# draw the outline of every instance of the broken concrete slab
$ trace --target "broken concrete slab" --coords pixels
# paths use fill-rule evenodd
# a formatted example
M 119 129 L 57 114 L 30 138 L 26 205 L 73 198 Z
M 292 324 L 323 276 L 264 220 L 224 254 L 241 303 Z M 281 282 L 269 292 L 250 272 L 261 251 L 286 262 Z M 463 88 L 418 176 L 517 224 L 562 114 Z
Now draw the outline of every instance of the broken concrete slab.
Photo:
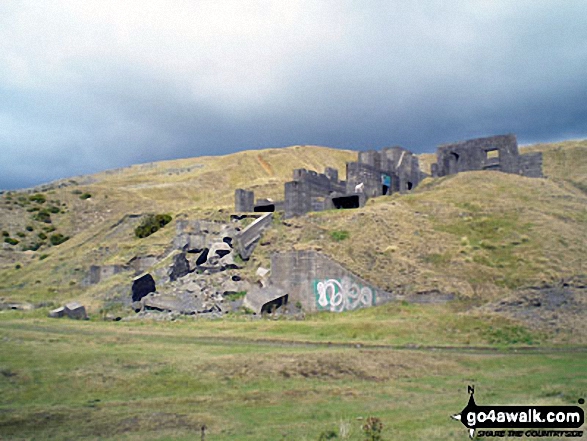
M 64 307 L 60 307 L 50 311 L 48 315 L 51 318 L 61 318 L 65 316 L 65 309 Z
M 224 257 L 232 251 L 232 248 L 228 243 L 224 242 L 216 242 L 211 245 L 209 252 L 209 255 L 213 256 L 217 256 L 220 258 Z
M 155 282 L 152 276 L 148 273 L 144 274 L 144 275 L 137 277 L 133 280 L 132 289 L 132 302 L 140 301 L 144 297 L 150 293 L 156 291 L 156 287 Z
M 79 319 L 84 320 L 88 318 L 86 312 L 85 307 L 77 302 L 70 302 L 65 305 L 64 308 L 65 315 L 72 319 Z
M 173 264 L 169 267 L 168 274 L 170 281 L 174 281 L 189 274 L 190 270 L 189 262 L 186 257 L 186 253 L 177 253 L 173 258 Z
M 254 287 L 248 292 L 243 301 L 243 306 L 251 310 L 256 314 L 269 313 L 286 304 L 288 300 L 288 294 L 281 289 L 274 287 L 268 287 L 264 288 Z

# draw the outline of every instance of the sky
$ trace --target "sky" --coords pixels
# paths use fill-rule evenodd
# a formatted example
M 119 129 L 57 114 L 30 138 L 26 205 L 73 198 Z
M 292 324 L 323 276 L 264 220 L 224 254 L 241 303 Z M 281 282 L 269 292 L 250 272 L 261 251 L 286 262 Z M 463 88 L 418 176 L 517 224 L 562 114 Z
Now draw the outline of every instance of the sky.
M 418 153 L 433 152 L 439 144 L 494 134 L 515 133 L 520 144 L 587 138 L 587 3 L 583 0 L 387 0 L 383 1 L 305 0 L 139 0 L 0 0 L 0 189 L 24 188 L 57 179 L 146 162 L 302 144 L 361 150 L 400 145 Z

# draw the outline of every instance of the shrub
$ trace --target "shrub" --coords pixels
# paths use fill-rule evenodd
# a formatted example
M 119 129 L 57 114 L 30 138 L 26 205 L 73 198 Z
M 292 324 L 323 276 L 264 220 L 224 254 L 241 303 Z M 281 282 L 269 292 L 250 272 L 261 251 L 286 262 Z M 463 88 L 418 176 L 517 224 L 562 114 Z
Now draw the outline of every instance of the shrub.
M 51 217 L 49 212 L 45 209 L 41 210 L 33 216 L 33 219 L 39 222 L 48 223 L 52 223 Z
M 43 230 L 48 233 L 55 231 L 56 229 L 53 225 L 49 226 L 43 227 Z
M 63 236 L 62 234 L 58 233 L 50 236 L 50 243 L 55 246 L 59 245 L 64 242 L 68 240 L 70 238 L 67 236 Z
M 21 238 L 27 237 L 25 236 L 27 235 L 23 232 L 17 232 L 16 235 Z
M 42 254 L 39 256 L 39 260 L 43 260 L 47 258 L 48 256 L 49 258 L 49 254 Z
M 16 245 L 20 242 L 16 239 L 14 239 L 9 237 L 5 237 L 4 242 L 14 246 L 15 245 Z
M 80 199 L 85 200 L 90 198 L 93 196 L 89 193 L 84 193 L 79 196 Z
M 136 237 L 140 238 L 144 238 L 149 236 L 154 233 L 167 224 L 172 220 L 171 216 L 167 214 L 149 214 L 142 220 L 140 224 L 136 227 L 135 232 Z
M 330 232 L 330 237 L 335 241 L 342 241 L 346 239 L 350 236 L 349 232 L 345 230 L 336 230 Z
M 49 212 L 55 214 L 60 212 L 60 208 L 55 206 L 50 206 L 48 209 Z
M 41 242 L 36 242 L 24 247 L 23 246 L 23 251 L 29 251 L 27 250 L 36 251 L 44 244 Z
M 28 225 L 25 229 L 30 232 L 32 232 L 34 230 L 33 226 Z
M 46 202 L 46 197 L 42 194 L 39 193 L 29 196 L 29 200 L 35 202 L 42 204 Z
M 16 264 L 15 267 L 16 271 L 17 270 L 21 269 L 21 265 L 20 264 Z
M 78 189 L 73 190 L 71 193 L 74 194 L 78 195 L 83 193 L 82 192 L 82 191 Z
M 40 233 L 39 231 L 38 236 L 41 240 L 45 240 L 47 239 L 47 235 L 45 233 L 41 232 Z
M 5 237 L 9 237 L 10 235 L 8 231 L 3 230 L 2 232 L 2 236 Z
M 366 422 L 363 426 L 363 431 L 366 437 L 364 441 L 382 441 L 381 433 L 383 428 L 383 425 L 380 419 L 375 417 L 369 417 Z

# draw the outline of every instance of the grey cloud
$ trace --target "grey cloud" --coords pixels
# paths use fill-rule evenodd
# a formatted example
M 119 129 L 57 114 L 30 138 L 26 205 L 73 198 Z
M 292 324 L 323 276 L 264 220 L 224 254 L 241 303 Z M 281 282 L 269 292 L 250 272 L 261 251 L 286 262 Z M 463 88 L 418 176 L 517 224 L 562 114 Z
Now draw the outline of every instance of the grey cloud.
M 28 87 L 0 80 L 0 188 L 16 188 L 74 175 L 141 162 L 299 144 L 318 144 L 341 148 L 372 148 L 399 143 L 418 152 L 432 151 L 437 144 L 476 136 L 514 132 L 522 143 L 587 136 L 587 76 L 587 30 L 583 19 L 587 14 L 587 3 L 575 1 L 554 4 L 550 2 L 344 2 L 331 6 L 335 23 L 329 23 L 335 36 L 323 45 L 316 41 L 282 57 L 269 66 L 259 66 L 267 76 L 244 78 L 242 72 L 254 71 L 254 66 L 238 70 L 226 86 L 198 76 L 198 68 L 188 75 L 179 68 L 176 74 L 164 75 L 156 64 L 152 70 L 132 58 L 105 58 L 93 53 L 67 61 L 65 80 L 48 80 L 46 86 Z M 224 52 L 207 59 L 211 66 L 223 62 Z M 186 58 L 200 54 L 186 44 Z M 242 86 L 243 94 L 230 94 Z

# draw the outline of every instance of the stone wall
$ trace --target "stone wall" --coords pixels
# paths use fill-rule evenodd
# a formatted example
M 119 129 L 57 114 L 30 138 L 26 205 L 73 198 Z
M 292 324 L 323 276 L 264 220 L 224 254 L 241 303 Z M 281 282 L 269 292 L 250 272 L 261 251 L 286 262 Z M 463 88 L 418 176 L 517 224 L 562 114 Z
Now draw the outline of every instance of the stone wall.
M 518 147 L 515 135 L 509 134 L 468 140 L 439 146 L 437 152 L 437 162 L 436 173 L 439 177 L 467 171 L 484 170 L 497 170 L 508 173 L 520 173 Z
M 321 253 L 313 251 L 291 251 L 293 252 L 276 253 L 271 256 L 271 274 L 270 285 L 289 295 L 289 304 L 300 302 L 303 308 L 308 311 L 325 310 L 338 312 L 382 304 L 396 299 L 393 294 L 383 291 L 357 276 L 336 262 Z

